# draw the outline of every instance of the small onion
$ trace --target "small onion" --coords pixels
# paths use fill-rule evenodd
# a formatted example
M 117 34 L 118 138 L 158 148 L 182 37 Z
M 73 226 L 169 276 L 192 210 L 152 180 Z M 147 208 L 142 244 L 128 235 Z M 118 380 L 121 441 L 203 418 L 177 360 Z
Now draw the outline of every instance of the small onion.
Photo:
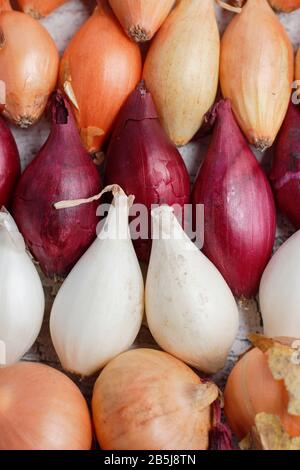
M 97 436 L 101 448 L 107 450 L 161 450 L 165 449 L 184 450 L 208 449 L 209 433 L 212 424 L 211 405 L 218 398 L 218 389 L 213 383 L 204 383 L 188 366 L 166 353 L 149 349 L 136 349 L 122 354 L 109 363 L 100 375 L 95 385 L 92 402 L 93 417 Z
M 263 353 L 259 349 L 254 348 L 243 356 L 231 372 L 225 390 L 225 414 L 231 428 L 238 437 L 240 439 L 244 438 L 250 431 L 254 424 L 255 416 L 261 412 L 277 415 L 281 420 L 282 425 L 289 434 L 293 436 L 300 436 L 300 416 L 293 416 L 289 414 L 287 410 L 288 400 L 288 394 L 283 382 L 275 380 L 269 368 L 267 353 Z
M 60 372 L 46 365 L 23 362 L 0 370 L 0 450 L 87 450 L 91 449 L 92 437 L 91 422 L 87 405 L 78 387 L 66 376 Z

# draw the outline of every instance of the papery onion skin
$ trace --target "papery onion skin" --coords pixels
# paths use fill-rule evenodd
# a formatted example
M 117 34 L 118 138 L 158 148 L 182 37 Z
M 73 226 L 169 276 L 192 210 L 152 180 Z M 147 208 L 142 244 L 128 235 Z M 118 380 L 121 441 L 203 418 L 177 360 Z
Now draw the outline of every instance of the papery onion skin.
M 35 363 L 22 362 L 0 370 L 0 450 L 90 450 L 92 442 L 92 435 L 91 422 L 88 407 L 78 387 L 66 376 L 60 372 L 48 366 Z
M 70 106 L 59 91 L 51 98 L 52 129 L 47 141 L 22 175 L 17 186 L 13 200 L 13 215 L 31 251 L 38 261 L 45 274 L 50 277 L 59 276 L 64 277 L 86 250 L 95 238 L 98 219 L 96 215 L 97 203 L 92 203 L 88 205 L 60 210 L 54 209 L 53 204 L 62 200 L 88 197 L 97 193 L 101 187 L 100 177 L 96 168 L 89 155 L 83 147 Z
M 107 450 L 204 450 L 208 448 L 208 435 L 211 425 L 211 414 L 209 405 L 202 410 L 197 404 L 197 393 L 199 389 L 199 406 L 201 397 L 200 393 L 201 379 L 188 366 L 166 353 L 149 349 L 138 349 L 126 352 L 114 359 L 101 373 L 94 387 L 92 402 L 93 417 L 97 438 L 102 449 Z
M 166 0 L 154 2 L 151 0 L 109 0 L 109 3 L 128 36 L 136 42 L 144 42 L 151 39 L 163 23 L 171 10 L 176 0 Z
M 58 51 L 54 42 L 47 30 L 38 22 L 24 13 L 13 11 L 6 11 L 0 14 L 0 25 L 2 44 L 0 58 L 0 79 L 5 83 L 6 91 L 6 102 L 3 114 L 15 124 L 23 128 L 27 128 L 36 122 L 43 114 L 49 96 L 55 87 L 57 79 L 59 62 Z
M 34 19 L 39 19 L 50 14 L 54 10 L 68 1 L 69 0 L 17 0 L 20 7 L 24 13 L 31 15 Z
M 161 121 L 167 133 L 173 142 L 179 146 L 188 143 L 201 126 L 205 114 L 214 102 L 217 90 L 218 82 L 220 39 L 214 9 L 213 2 L 209 0 L 182 0 L 171 13 L 157 34 L 151 46 L 146 58 L 143 75 L 147 86 L 153 97 Z
M 270 176 L 276 197 L 278 206 L 282 213 L 298 228 L 300 228 L 300 110 L 298 106 L 291 103 L 282 127 L 276 140 L 273 164 L 272 172 Z
M 222 274 L 236 296 L 249 298 L 257 293 L 261 277 L 268 261 L 271 256 L 275 239 L 276 223 L 276 214 L 273 196 L 269 183 L 262 169 L 250 149 L 233 116 L 229 99 L 218 103 L 213 111 L 215 122 L 215 127 L 212 139 L 206 156 L 195 183 L 192 194 L 192 202 L 195 208 L 197 204 L 204 204 L 204 245 L 203 252 L 209 258 Z
M 127 37 L 107 4 L 102 0 L 93 14 L 81 28 L 69 44 L 62 58 L 60 69 L 60 84 L 71 100 L 83 142 L 90 153 L 98 151 L 112 128 L 115 118 L 123 104 L 140 80 L 142 68 L 140 51 L 138 45 L 134 43 Z
M 299 8 L 300 8 L 300 0 L 269 0 L 269 2 L 274 9 L 278 11 L 286 12 L 290 12 Z
M 123 188 L 126 194 L 135 194 L 135 204 L 143 204 L 148 209 L 149 215 L 148 225 L 149 229 L 149 236 L 146 240 L 138 239 L 134 244 L 140 261 L 149 261 L 151 246 L 151 217 L 150 213 L 152 205 L 177 205 L 183 208 L 189 202 L 190 192 L 190 185 L 188 173 L 181 155 L 165 133 L 158 119 L 157 113 L 150 93 L 146 91 L 141 84 L 130 96 L 119 114 L 107 154 L 107 161 L 104 178 L 107 185 L 117 183 Z
M 249 0 L 243 8 L 242 13 L 235 16 L 225 31 L 221 43 L 220 80 L 223 96 L 231 99 L 232 107 L 239 124 L 250 143 L 255 145 L 258 149 L 263 150 L 272 145 L 284 119 L 289 103 L 294 71 L 294 58 L 293 49 L 287 34 L 277 17 L 270 7 L 266 0 Z M 259 29 L 260 34 L 256 34 Z
M 243 356 L 236 365 L 229 376 L 225 389 L 224 397 L 225 399 L 225 414 L 232 431 L 236 434 L 239 439 L 243 439 L 250 431 L 254 423 L 255 416 L 259 413 L 263 412 L 279 416 L 282 424 L 287 432 L 293 436 L 300 436 L 300 417 L 291 415 L 287 412 L 288 400 L 288 394 L 283 381 L 276 381 L 273 377 L 268 365 L 267 353 L 263 353 L 259 349 L 254 348 Z
M 20 159 L 18 150 L 13 135 L 3 119 L 0 116 L 0 207 L 8 205 L 21 170 L 20 167 Z
M 300 281 L 300 231 L 298 231 L 285 242 L 273 256 L 265 270 L 261 280 L 259 294 L 259 299 L 264 328 L 264 335 L 271 337 L 293 337 L 300 338 L 300 317 L 299 313 L 300 297 L 299 283 Z

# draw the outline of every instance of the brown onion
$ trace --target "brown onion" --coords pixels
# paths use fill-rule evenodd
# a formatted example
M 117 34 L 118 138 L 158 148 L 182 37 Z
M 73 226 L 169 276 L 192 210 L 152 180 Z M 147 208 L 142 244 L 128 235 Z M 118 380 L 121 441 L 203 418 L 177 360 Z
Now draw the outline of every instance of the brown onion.
M 24 13 L 28 14 L 37 19 L 41 18 L 46 16 L 54 10 L 68 1 L 69 0 L 17 0 L 19 5 Z
M 91 422 L 87 405 L 78 387 L 66 376 L 60 372 L 46 365 L 23 362 L 0 370 L 0 450 L 87 450 L 91 449 L 92 437 Z

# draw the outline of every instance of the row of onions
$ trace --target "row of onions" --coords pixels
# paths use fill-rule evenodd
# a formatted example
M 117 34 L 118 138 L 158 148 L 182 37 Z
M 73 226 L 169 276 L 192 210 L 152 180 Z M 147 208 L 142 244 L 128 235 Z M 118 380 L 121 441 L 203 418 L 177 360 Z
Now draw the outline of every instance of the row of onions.
M 271 185 L 249 147 L 249 142 L 262 150 L 272 145 L 280 129 L 275 146 L 275 160 L 270 178 L 280 209 L 300 228 L 298 148 L 300 117 L 298 107 L 289 104 L 294 73 L 292 45 L 266 0 L 249 0 L 228 26 L 220 44 L 213 0 L 181 0 L 172 11 L 174 1 L 138 2 L 142 8 L 133 9 L 131 1 L 98 1 L 98 7 L 68 45 L 60 64 L 56 47 L 46 30 L 33 17 L 11 10 L 8 0 L 0 2 L 0 78 L 5 84 L 4 116 L 21 127 L 28 127 L 38 120 L 47 106 L 52 128 L 48 139 L 21 177 L 18 150 L 4 119 L 0 119 L 0 204 L 11 208 L 11 215 L 3 208 L 0 213 L 0 260 L 1 274 L 0 341 L 6 345 L 6 367 L 0 370 L 0 449 L 90 449 L 92 444 L 92 423 L 102 449 L 189 449 L 230 448 L 230 432 L 220 421 L 220 393 L 215 384 L 192 371 L 188 365 L 207 375 L 222 370 L 238 331 L 239 315 L 235 297 L 259 296 L 265 336 L 300 338 L 299 304 L 300 254 L 300 230 L 271 257 L 275 238 L 276 212 Z M 262 448 L 282 447 L 299 448 L 300 424 L 298 342 L 252 337 L 254 347 L 234 367 L 225 389 L 225 413 L 231 427 L 246 447 L 258 442 Z M 53 303 L 50 319 L 51 338 L 64 370 L 86 378 L 104 367 L 93 389 L 92 420 L 81 392 L 67 376 L 47 366 L 18 362 L 37 339 L 43 320 L 45 301 L 41 282 L 26 245 L 47 277 L 66 277 Z M 177 147 L 190 141 L 204 121 L 213 132 L 208 151 L 191 193 L 188 173 Z M 183 230 L 171 206 L 182 206 L 191 201 L 196 212 L 198 203 L 205 204 L 205 245 L 200 252 Z M 157 203 L 150 216 L 157 238 L 132 241 L 129 226 L 132 199 L 148 208 Z M 162 350 L 138 349 L 129 351 L 141 328 L 144 312 L 153 337 Z M 24 1 L 18 3 L 35 17 L 42 16 L 64 1 L 48 2 Z M 110 134 L 103 184 L 89 153 L 99 152 Z M 111 192 L 114 200 L 96 238 L 98 200 Z M 143 65 L 137 41 L 150 40 L 157 31 Z M 219 63 L 221 88 L 225 99 L 212 106 L 217 94 Z M 138 260 L 149 262 L 145 284 Z M 60 91 L 54 92 L 59 67 Z

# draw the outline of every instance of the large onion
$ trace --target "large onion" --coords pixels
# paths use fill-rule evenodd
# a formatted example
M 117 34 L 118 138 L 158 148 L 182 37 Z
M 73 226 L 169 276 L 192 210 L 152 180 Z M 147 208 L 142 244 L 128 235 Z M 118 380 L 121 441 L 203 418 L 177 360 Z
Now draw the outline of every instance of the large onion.
M 81 393 L 74 383 L 66 376 L 60 372 L 45 365 L 30 363 L 20 363 L 0 370 L 0 450 L 89 450 L 91 446 L 92 436 L 90 416 L 87 405 Z

